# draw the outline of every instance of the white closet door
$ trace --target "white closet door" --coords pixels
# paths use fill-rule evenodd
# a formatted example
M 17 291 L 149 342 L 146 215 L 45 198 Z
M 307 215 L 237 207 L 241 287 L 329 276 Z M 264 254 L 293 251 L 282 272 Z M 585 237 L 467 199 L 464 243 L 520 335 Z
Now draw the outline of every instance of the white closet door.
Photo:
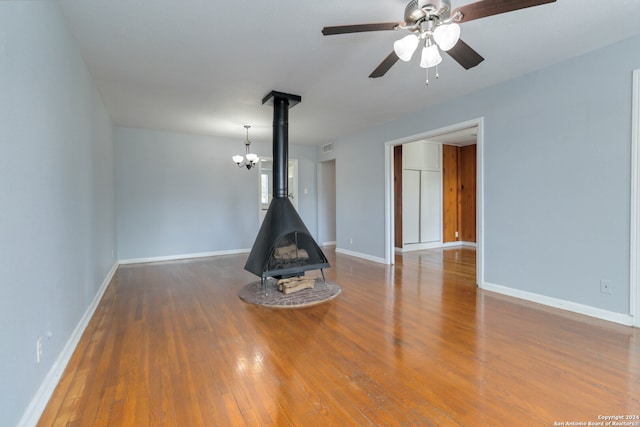
M 441 176 L 440 172 L 430 171 L 421 171 L 421 181 L 420 186 L 421 190 L 420 205 L 420 243 L 440 242 L 441 225 L 440 214 L 441 192 Z
M 412 170 L 403 170 L 402 186 L 403 188 L 402 200 L 403 208 L 403 221 L 402 225 L 403 231 L 403 244 L 414 243 L 420 242 L 420 171 Z

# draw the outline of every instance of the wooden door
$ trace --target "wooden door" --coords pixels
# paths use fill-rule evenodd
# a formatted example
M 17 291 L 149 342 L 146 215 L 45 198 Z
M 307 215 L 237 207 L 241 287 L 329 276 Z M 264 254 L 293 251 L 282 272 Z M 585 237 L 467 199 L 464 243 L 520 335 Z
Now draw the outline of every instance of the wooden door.
M 402 145 L 394 146 L 394 246 L 401 249 L 403 245 L 403 238 L 402 229 L 403 225 L 402 218 L 403 214 L 402 207 L 403 194 L 402 193 L 402 171 L 403 167 L 402 156 Z
M 476 243 L 476 145 L 470 145 L 462 147 L 443 145 L 443 243 L 459 241 Z
M 442 151 L 443 161 L 442 165 L 443 169 L 443 242 L 453 242 L 457 241 L 456 234 L 458 230 L 458 147 L 447 145 L 442 145 Z
M 467 242 L 476 242 L 476 145 L 469 145 L 460 148 L 458 158 L 459 199 L 460 235 L 460 240 Z

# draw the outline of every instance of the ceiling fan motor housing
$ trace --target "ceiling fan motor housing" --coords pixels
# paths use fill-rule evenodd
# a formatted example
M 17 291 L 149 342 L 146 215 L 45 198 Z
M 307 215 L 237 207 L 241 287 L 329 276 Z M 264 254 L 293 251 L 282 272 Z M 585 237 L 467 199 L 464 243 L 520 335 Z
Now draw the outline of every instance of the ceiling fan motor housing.
M 405 21 L 405 25 L 412 25 L 417 23 L 420 21 L 434 19 L 444 20 L 449 18 L 451 10 L 451 0 L 411 0 L 406 7 L 404 17 Z

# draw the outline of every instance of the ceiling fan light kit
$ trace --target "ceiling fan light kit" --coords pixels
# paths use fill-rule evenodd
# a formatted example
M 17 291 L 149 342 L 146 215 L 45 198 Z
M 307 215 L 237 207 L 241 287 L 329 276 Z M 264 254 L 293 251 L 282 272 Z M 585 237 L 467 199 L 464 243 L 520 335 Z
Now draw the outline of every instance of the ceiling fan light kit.
M 420 66 L 423 68 L 429 68 L 434 67 L 438 65 L 442 62 L 442 58 L 440 54 L 436 45 L 435 44 L 427 43 L 425 47 L 423 48 L 421 57 Z
M 557 0 L 482 0 L 462 6 L 452 10 L 450 0 L 411 0 L 405 8 L 404 22 L 392 23 L 394 22 L 324 27 L 322 31 L 323 35 L 331 35 L 373 31 L 398 30 L 408 30 L 410 34 L 394 42 L 393 50 L 368 77 L 373 78 L 381 77 L 399 60 L 409 62 L 421 41 L 423 45 L 420 66 L 427 69 L 426 85 L 429 85 L 429 68 L 436 67 L 436 79 L 438 75 L 437 65 L 443 60 L 439 50 L 443 51 L 466 69 L 474 68 L 485 59 L 460 38 L 460 23 L 526 8 L 555 2 Z
M 450 22 L 452 23 L 437 25 L 433 32 L 433 36 L 434 40 L 442 51 L 447 51 L 454 47 L 458 41 L 460 37 L 460 26 L 454 22 Z
M 410 34 L 393 43 L 394 51 L 400 60 L 407 62 L 411 59 L 413 55 L 416 50 L 420 40 L 418 36 L 414 34 Z

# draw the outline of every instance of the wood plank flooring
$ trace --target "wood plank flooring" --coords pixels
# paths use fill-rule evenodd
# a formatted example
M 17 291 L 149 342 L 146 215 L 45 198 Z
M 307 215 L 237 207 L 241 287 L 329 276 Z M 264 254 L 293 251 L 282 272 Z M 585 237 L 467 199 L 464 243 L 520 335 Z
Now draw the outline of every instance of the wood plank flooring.
M 342 286 L 343 292 L 331 302 L 302 309 L 275 309 L 250 305 L 237 298 L 237 290 L 256 278 L 243 270 L 245 255 L 120 267 L 82 338 L 38 426 L 551 426 L 569 422 L 598 422 L 599 416 L 640 415 L 640 333 L 635 329 L 535 305 L 476 289 L 474 249 L 426 250 L 397 256 L 396 266 L 387 266 L 327 251 L 331 264 L 326 277 Z

